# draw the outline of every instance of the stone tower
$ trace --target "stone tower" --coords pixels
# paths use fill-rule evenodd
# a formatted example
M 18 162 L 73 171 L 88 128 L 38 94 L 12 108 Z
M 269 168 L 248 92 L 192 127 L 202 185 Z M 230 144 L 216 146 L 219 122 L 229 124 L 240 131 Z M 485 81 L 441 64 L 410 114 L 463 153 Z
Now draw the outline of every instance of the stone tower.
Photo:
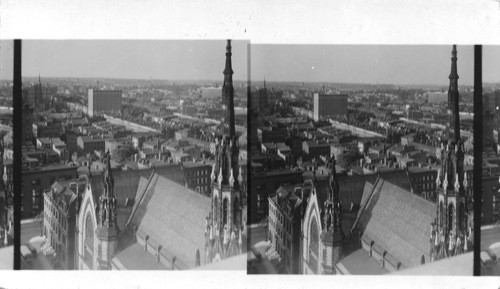
M 459 77 L 457 71 L 457 54 L 456 45 L 453 45 L 452 55 L 451 62 L 451 69 L 449 77 L 450 82 L 448 92 L 448 106 L 447 113 L 449 121 L 449 125 L 447 128 L 448 140 L 454 140 L 456 144 L 460 138 L 459 109 L 459 100 L 458 81 Z
M 440 249 L 436 254 L 437 259 L 441 258 L 445 256 L 445 251 L 450 248 L 450 243 L 457 244 L 457 238 L 461 238 L 461 243 L 468 229 L 467 226 L 467 204 L 466 187 L 464 181 L 465 177 L 464 166 L 464 145 L 460 138 L 460 134 L 458 86 L 458 77 L 456 64 L 457 58 L 456 46 L 454 44 L 452 54 L 452 66 L 450 76 L 449 100 L 451 109 L 449 119 L 450 120 L 449 129 L 448 142 L 441 145 L 441 168 L 438 172 L 437 181 L 438 194 L 437 207 L 436 232 L 437 240 L 434 245 L 438 244 Z
M 339 187 L 335 168 L 336 162 L 334 157 L 332 157 L 328 164 L 328 166 L 331 172 L 329 186 L 329 194 L 321 213 L 321 217 L 323 224 L 323 231 L 320 236 L 321 243 L 322 265 L 322 274 L 336 274 L 335 266 L 342 256 L 342 245 L 343 235 L 342 228 L 341 205 L 339 198 Z
M 117 214 L 116 199 L 114 193 L 114 180 L 111 169 L 110 160 L 110 155 L 109 151 L 105 155 L 106 167 L 103 179 L 103 190 L 98 202 L 98 207 L 96 236 L 98 241 L 98 270 L 104 270 L 111 269 L 110 262 L 117 251 L 117 241 L 119 230 L 117 222 Z
M 224 82 L 222 90 L 226 111 L 221 135 L 216 138 L 216 161 L 213 167 L 211 176 L 212 188 L 212 196 L 211 212 L 207 219 L 205 234 L 205 257 L 206 263 L 220 260 L 241 253 L 242 237 L 241 238 L 242 225 L 241 192 L 243 177 L 238 165 L 239 149 L 238 141 L 235 132 L 234 109 L 234 92 L 232 80 L 233 71 L 231 65 L 231 43 L 228 39 L 226 50 L 226 63 L 224 71 Z

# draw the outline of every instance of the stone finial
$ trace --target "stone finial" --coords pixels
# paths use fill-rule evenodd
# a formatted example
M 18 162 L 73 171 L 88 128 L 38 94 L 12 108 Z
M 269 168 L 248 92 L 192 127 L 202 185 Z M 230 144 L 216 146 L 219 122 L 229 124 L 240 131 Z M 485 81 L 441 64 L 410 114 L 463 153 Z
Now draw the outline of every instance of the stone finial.
M 455 192 L 457 192 L 458 193 L 460 189 L 460 185 L 458 172 L 456 175 L 455 186 Z
M 243 179 L 242 170 L 240 166 L 239 170 L 238 179 L 239 184 L 241 185 L 243 183 Z
M 223 177 L 222 168 L 221 166 L 219 173 L 218 180 L 218 184 L 220 188 L 222 185 Z
M 211 178 L 212 181 L 216 181 L 216 177 L 215 173 L 216 167 L 215 162 L 212 167 Z
M 234 177 L 233 171 L 231 168 L 230 172 L 230 176 L 229 181 L 230 186 L 233 187 L 234 185 L 235 180 Z

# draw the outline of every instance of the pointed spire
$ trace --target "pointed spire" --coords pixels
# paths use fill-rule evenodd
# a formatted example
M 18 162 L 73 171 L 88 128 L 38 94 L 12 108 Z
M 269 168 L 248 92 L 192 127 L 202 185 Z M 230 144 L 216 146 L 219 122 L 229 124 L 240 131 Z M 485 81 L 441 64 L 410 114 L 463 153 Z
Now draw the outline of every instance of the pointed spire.
M 455 180 L 455 191 L 457 194 L 460 190 L 461 184 L 460 186 L 459 175 L 457 172 Z
M 437 173 L 436 184 L 438 188 L 441 186 L 441 177 L 442 173 L 441 168 L 439 168 Z
M 219 173 L 218 180 L 218 184 L 220 188 L 222 185 L 223 177 L 222 168 L 221 166 Z
M 448 92 L 448 115 L 449 119 L 448 136 L 448 140 L 457 143 L 460 139 L 460 133 L 459 110 L 459 102 L 458 81 L 459 77 L 457 71 L 457 54 L 456 45 L 453 45 L 451 61 L 451 69 L 449 77 L 450 82 Z
M 227 74 L 233 74 L 231 58 L 232 54 L 231 48 L 232 50 L 231 44 L 231 40 L 229 39 L 227 40 L 226 53 L 226 65 L 223 73 L 226 75 Z
M 456 45 L 453 45 L 451 62 L 452 61 L 451 69 L 449 77 L 450 80 L 458 80 L 459 78 L 457 71 L 457 52 Z
M 235 182 L 233 170 L 231 168 L 230 172 L 229 183 L 231 187 L 233 187 Z
M 235 127 L 234 104 L 234 90 L 232 76 L 234 73 L 232 69 L 232 65 L 231 58 L 232 54 L 231 49 L 231 40 L 228 39 L 226 49 L 226 59 L 225 68 L 223 72 L 224 76 L 224 81 L 222 90 L 223 92 L 223 100 L 225 104 L 226 108 L 226 117 L 223 124 L 229 126 L 229 135 L 232 139 L 235 135 Z
M 331 185 L 330 198 L 334 203 L 338 203 L 339 201 L 339 186 L 336 173 L 336 163 L 335 156 L 332 156 L 330 163 L 332 175 L 331 180 Z
M 216 174 L 215 176 L 216 167 L 215 162 L 212 166 L 211 180 L 214 182 L 216 181 Z
M 241 186 L 243 184 L 243 180 L 242 169 L 243 168 L 239 167 L 238 182 Z

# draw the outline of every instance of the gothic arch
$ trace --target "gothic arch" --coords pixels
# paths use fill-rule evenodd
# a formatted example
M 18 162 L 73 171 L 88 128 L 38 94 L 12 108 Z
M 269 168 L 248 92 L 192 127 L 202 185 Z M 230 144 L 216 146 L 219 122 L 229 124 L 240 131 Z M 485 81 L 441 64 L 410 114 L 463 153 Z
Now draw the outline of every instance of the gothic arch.
M 317 266 L 319 258 L 319 229 L 317 221 L 315 216 L 313 216 L 311 222 L 309 230 L 309 242 L 308 246 L 309 256 L 309 260 L 308 260 L 312 270 L 315 272 L 313 273 L 318 273 L 317 268 L 318 270 Z
M 442 228 L 443 228 L 444 224 L 445 214 L 444 206 L 442 201 L 440 201 L 439 208 L 439 227 Z
M 448 207 L 448 212 L 447 225 L 448 233 L 452 231 L 453 229 L 454 210 L 454 204 L 452 203 L 450 203 Z
M 220 208 L 219 199 L 217 194 L 215 194 L 213 198 L 213 202 L 214 202 L 213 206 L 214 210 L 214 220 L 219 220 L 220 216 Z
M 222 227 L 223 227 L 228 223 L 229 203 L 228 198 L 225 198 L 223 199 L 222 210 L 223 217 L 222 222 Z
M 459 232 L 461 232 L 465 233 L 466 229 L 466 222 L 467 222 L 465 214 L 465 206 L 464 202 L 460 202 L 460 204 L 458 210 L 458 228 Z
M 240 227 L 239 229 L 240 223 L 240 219 L 239 221 L 240 213 L 239 201 L 238 197 L 235 197 L 234 201 L 233 199 L 233 212 L 232 210 L 233 218 L 233 226 L 236 226 L 239 231 Z
M 84 242 L 84 258 L 88 265 L 92 268 L 94 251 L 94 233 L 95 229 L 94 228 L 92 215 L 88 212 L 85 219 L 85 223 L 84 238 L 83 236 Z

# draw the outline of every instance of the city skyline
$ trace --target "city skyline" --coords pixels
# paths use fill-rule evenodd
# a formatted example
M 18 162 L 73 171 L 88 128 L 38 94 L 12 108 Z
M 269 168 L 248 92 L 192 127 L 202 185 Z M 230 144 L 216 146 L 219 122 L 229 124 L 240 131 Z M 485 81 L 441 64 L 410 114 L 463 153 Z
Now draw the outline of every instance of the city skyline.
M 215 52 L 222 45 L 223 40 L 33 40 L 23 42 L 23 77 L 62 78 L 142 80 L 189 81 L 219 81 L 220 76 L 216 67 L 217 63 L 224 60 Z M 291 45 L 251 44 L 251 81 L 258 83 L 265 79 L 269 82 L 285 82 L 363 84 L 420 85 L 447 86 L 448 73 L 445 68 L 450 45 Z M 483 46 L 483 83 L 496 83 L 500 82 L 495 75 L 500 75 L 500 68 L 494 64 L 500 62 L 500 46 Z M 458 56 L 459 86 L 472 86 L 473 65 L 471 45 L 458 45 Z M 233 60 L 235 71 L 235 81 L 247 81 L 248 63 L 247 45 L 250 41 L 234 41 L 234 51 L 242 50 Z M 6 80 L 12 79 L 12 57 L 0 57 L 0 79 Z M 109 66 L 106 71 L 91 75 L 92 66 L 96 63 L 108 63 L 117 59 L 118 64 Z M 74 65 L 67 65 L 69 59 L 77 50 L 89 56 L 94 55 L 99 56 L 100 61 L 85 61 L 88 57 L 70 60 Z M 3 55 L 10 55 L 12 51 L 12 41 L 2 40 L 0 46 Z M 133 66 L 142 68 L 126 75 L 129 57 L 135 55 Z M 118 47 L 118 52 L 115 56 L 109 50 L 101 56 L 98 48 L 107 46 Z M 146 62 L 154 65 L 135 65 L 143 55 Z M 188 57 L 170 57 L 179 53 Z M 54 73 L 59 68 L 68 72 Z M 61 65 L 51 65 L 52 59 Z M 119 47 L 124 44 L 130 44 L 129 48 Z M 389 62 L 391 57 L 400 61 Z M 163 53 L 169 49 L 176 53 Z M 67 48 L 70 52 L 58 53 Z M 156 54 L 144 53 L 140 52 L 152 51 Z M 53 43 L 59 43 L 53 50 Z M 47 58 L 40 57 L 47 52 Z M 329 55 L 337 55 L 341 57 L 335 58 Z M 342 73 L 351 69 L 351 73 Z M 167 49 L 162 48 L 170 43 Z M 82 61 L 82 66 L 76 65 Z M 180 65 L 185 59 L 189 60 Z M 156 57 L 161 60 L 155 62 Z M 83 68 L 78 70 L 73 67 Z

